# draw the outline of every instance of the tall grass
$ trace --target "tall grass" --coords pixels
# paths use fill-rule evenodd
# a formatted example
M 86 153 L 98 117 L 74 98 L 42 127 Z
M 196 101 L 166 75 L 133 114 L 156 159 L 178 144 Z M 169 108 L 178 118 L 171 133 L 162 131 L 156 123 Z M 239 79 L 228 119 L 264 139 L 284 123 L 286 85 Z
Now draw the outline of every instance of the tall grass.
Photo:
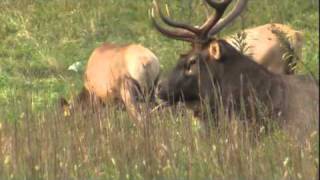
M 79 61 L 83 68 L 92 50 L 103 42 L 123 43 L 141 43 L 154 51 L 159 58 L 165 73 L 174 65 L 180 54 L 190 47 L 186 44 L 163 37 L 152 27 L 148 11 L 151 6 L 151 1 L 143 0 L 137 2 L 121 0 L 93 0 L 89 2 L 84 0 L 77 1 L 71 0 L 54 0 L 50 1 L 34 0 L 1 0 L 0 5 L 0 40 L 0 104 L 4 106 L 8 105 L 9 98 L 13 88 L 34 91 L 39 91 L 33 101 L 33 107 L 41 110 L 44 104 L 53 103 L 61 96 L 71 97 L 73 93 L 80 90 L 82 79 L 82 71 L 77 72 L 67 71 L 68 67 Z M 305 36 L 305 44 L 303 50 L 303 60 L 308 68 L 299 67 L 299 71 L 302 73 L 310 69 L 318 76 L 319 32 L 318 1 L 312 0 L 281 1 L 273 0 L 250 0 L 247 10 L 243 13 L 242 17 L 222 32 L 221 36 L 236 32 L 240 29 L 273 22 L 284 23 L 304 32 Z M 170 15 L 176 19 L 198 25 L 203 22 L 205 14 L 200 0 L 186 0 L 184 1 L 166 1 L 170 8 Z
M 82 84 L 82 70 L 92 50 L 103 42 L 123 43 L 141 43 L 155 52 L 159 58 L 164 72 L 168 71 L 175 63 L 181 53 L 187 49 L 188 45 L 168 39 L 157 33 L 151 25 L 148 11 L 152 1 L 104 0 L 0 0 L 0 173 L 0 179 L 216 179 L 315 179 L 319 165 L 319 131 L 308 132 L 304 144 L 279 128 L 267 136 L 262 128 L 258 138 L 235 119 L 221 124 L 216 128 L 212 128 L 210 138 L 203 134 L 203 130 L 187 109 L 183 107 L 165 110 L 152 114 L 145 130 L 134 127 L 126 113 L 111 106 L 94 115 L 81 111 L 70 117 L 66 117 L 54 106 L 60 96 L 71 98 L 80 91 Z M 286 23 L 305 33 L 305 43 L 303 51 L 303 60 L 307 67 L 300 66 L 299 73 L 304 73 L 310 69 L 318 76 L 319 42 L 319 3 L 315 0 L 278 1 L 274 0 L 250 0 L 247 10 L 237 21 L 223 31 L 220 36 L 226 35 L 244 28 L 272 22 Z M 195 24 L 200 24 L 205 16 L 201 2 L 193 0 L 168 1 L 171 17 Z M 82 68 L 78 72 L 68 71 L 68 67 L 76 62 L 80 62 Z
M 72 116 L 64 117 L 62 112 L 54 111 L 43 113 L 35 113 L 28 110 L 13 123 L 9 122 L 1 122 L 0 139 L 0 179 L 7 179 L 156 179 L 305 179 L 315 179 L 318 173 L 319 161 L 318 156 L 319 150 L 318 131 L 309 132 L 303 143 L 295 138 L 294 134 L 288 134 L 280 129 L 276 129 L 270 134 L 266 134 L 265 129 L 261 128 L 256 134 L 251 131 L 252 127 L 242 124 L 236 118 L 224 121 L 210 131 L 209 135 L 203 132 L 198 120 L 192 118 L 192 113 L 182 106 L 174 110 L 167 109 L 150 115 L 144 129 L 135 128 L 125 112 L 117 110 L 111 105 L 97 113 L 90 113 L 83 111 L 79 111 Z

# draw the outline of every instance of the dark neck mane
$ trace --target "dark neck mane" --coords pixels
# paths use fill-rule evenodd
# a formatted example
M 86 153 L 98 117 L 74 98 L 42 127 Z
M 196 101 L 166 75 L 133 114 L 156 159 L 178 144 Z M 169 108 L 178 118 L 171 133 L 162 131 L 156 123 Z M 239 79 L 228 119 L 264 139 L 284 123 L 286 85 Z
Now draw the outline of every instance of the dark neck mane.
M 279 97 L 279 93 L 273 93 L 276 92 L 282 92 L 283 88 L 283 84 L 281 76 L 274 74 L 270 72 L 263 66 L 257 63 L 249 57 L 242 54 L 224 40 L 220 40 L 219 43 L 221 44 L 223 56 L 222 59 L 223 73 L 219 80 L 222 93 L 227 100 L 231 95 L 234 100 L 240 100 L 242 95 L 246 99 L 253 93 L 262 101 L 267 104 L 280 104 L 275 102 L 282 101 L 283 96 Z

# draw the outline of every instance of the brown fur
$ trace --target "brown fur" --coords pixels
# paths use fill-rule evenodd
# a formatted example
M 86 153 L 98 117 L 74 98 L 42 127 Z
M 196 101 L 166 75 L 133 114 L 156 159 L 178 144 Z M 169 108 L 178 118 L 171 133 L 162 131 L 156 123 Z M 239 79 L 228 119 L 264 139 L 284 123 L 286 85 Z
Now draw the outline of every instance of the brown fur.
M 214 40 L 208 45 L 203 45 L 201 49 L 194 49 L 187 55 L 180 60 L 168 79 L 161 83 L 158 95 L 161 99 L 174 103 L 178 101 L 193 102 L 208 102 L 210 106 L 213 115 L 217 115 L 223 108 L 225 112 L 247 113 L 244 119 L 250 120 L 254 119 L 262 122 L 265 119 L 278 120 L 289 129 L 304 128 L 314 128 L 313 121 L 319 117 L 318 105 L 319 97 L 319 88 L 316 82 L 308 76 L 280 75 L 271 72 L 248 57 L 240 53 L 224 40 Z M 200 109 L 195 109 L 195 112 L 199 114 Z M 210 49 L 215 47 L 215 52 Z M 263 109 L 263 114 L 260 113 Z
M 76 103 L 80 103 L 84 108 L 87 106 L 98 106 L 114 102 L 119 102 L 123 103 L 133 119 L 141 121 L 140 111 L 138 101 L 151 95 L 153 87 L 155 84 L 159 75 L 159 63 L 157 58 L 151 51 L 140 45 L 133 44 L 121 46 L 106 43 L 94 50 L 91 55 L 87 64 L 84 75 L 84 88 L 76 100 Z
M 302 59 L 302 48 L 304 39 L 303 34 L 299 31 L 293 29 L 289 26 L 282 24 L 265 24 L 257 27 L 246 29 L 244 31 L 246 36 L 244 41 L 248 49 L 244 53 L 251 56 L 254 61 L 266 67 L 269 71 L 280 74 L 291 74 L 295 72 L 291 64 L 295 64 L 298 62 L 290 62 L 291 59 L 294 61 Z M 287 48 L 291 48 L 296 58 L 287 59 L 284 58 L 285 54 L 289 52 Z M 282 41 L 276 31 L 284 33 L 288 41 L 286 45 L 285 42 L 280 42 Z M 237 45 L 235 43 L 232 37 L 226 37 L 226 41 L 238 49 Z M 291 47 L 285 47 L 289 45 Z
M 233 0 L 214 1 L 216 0 L 206 0 L 206 3 L 216 10 L 214 16 L 210 16 L 204 24 L 198 27 L 194 27 L 184 23 L 174 21 L 169 18 L 164 16 L 155 0 L 155 9 L 158 10 L 161 20 L 172 29 L 166 28 L 156 21 L 154 13 L 152 13 L 153 24 L 158 31 L 167 37 L 190 42 L 192 47 L 190 51 L 182 56 L 168 78 L 159 84 L 158 97 L 163 100 L 173 103 L 180 101 L 191 102 L 199 102 L 206 105 L 204 109 L 200 106 L 200 111 L 208 111 L 215 117 L 221 112 L 229 114 L 235 112 L 241 119 L 248 120 L 262 120 L 262 123 L 266 119 L 280 122 L 288 127 L 293 125 L 294 129 L 302 128 L 304 133 L 310 131 L 305 131 L 304 127 L 313 127 L 317 126 L 312 121 L 319 118 L 319 88 L 317 83 L 309 76 L 288 76 L 274 73 L 268 70 L 263 66 L 264 62 L 258 64 L 251 58 L 241 53 L 226 41 L 215 38 L 214 36 L 235 19 L 245 8 L 248 0 L 239 0 L 235 3 L 235 7 L 221 20 L 225 11 Z M 268 42 L 264 43 L 258 43 L 259 47 L 256 51 L 268 49 Z M 267 58 L 269 62 L 278 63 L 282 58 L 274 57 Z M 269 41 L 269 36 L 265 37 L 261 36 L 264 40 Z M 275 46 L 275 51 L 279 50 L 279 46 Z M 219 120 L 219 118 L 212 118 L 215 120 Z

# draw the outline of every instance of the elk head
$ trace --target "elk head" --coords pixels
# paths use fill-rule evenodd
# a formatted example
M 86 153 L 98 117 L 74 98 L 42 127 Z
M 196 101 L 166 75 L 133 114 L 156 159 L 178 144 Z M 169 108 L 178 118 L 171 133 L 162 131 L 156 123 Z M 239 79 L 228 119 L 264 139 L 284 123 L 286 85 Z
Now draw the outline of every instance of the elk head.
M 192 47 L 190 51 L 182 55 L 176 66 L 167 79 L 159 83 L 157 95 L 160 99 L 173 103 L 179 101 L 188 101 L 199 100 L 204 96 L 210 95 L 212 92 L 212 86 L 215 81 L 219 81 L 219 76 L 223 76 L 225 64 L 231 59 L 238 56 L 238 52 L 223 40 L 217 40 L 214 36 L 239 15 L 246 5 L 247 0 L 239 0 L 232 11 L 222 20 L 221 19 L 225 11 L 232 0 L 225 0 L 221 1 L 211 0 L 205 0 L 210 6 L 216 10 L 216 13 L 206 20 L 206 21 L 201 27 L 194 27 L 183 23 L 177 22 L 165 16 L 155 0 L 152 12 L 152 18 L 153 24 L 158 31 L 167 37 L 188 42 L 191 43 Z M 160 25 L 155 18 L 154 13 L 156 10 L 163 22 L 173 28 L 166 28 Z

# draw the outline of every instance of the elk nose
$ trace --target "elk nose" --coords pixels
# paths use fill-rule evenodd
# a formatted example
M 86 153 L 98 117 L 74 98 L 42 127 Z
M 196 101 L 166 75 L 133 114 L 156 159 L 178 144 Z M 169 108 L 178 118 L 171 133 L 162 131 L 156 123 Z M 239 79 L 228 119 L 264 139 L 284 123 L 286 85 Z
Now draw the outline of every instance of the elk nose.
M 165 80 L 160 80 L 156 88 L 156 93 L 155 91 L 156 97 L 157 98 L 162 99 L 166 98 L 164 96 L 167 92 L 166 88 L 167 88 L 166 86 L 167 84 Z
M 156 87 L 155 92 L 155 97 L 156 103 L 162 106 L 164 106 L 168 105 L 168 102 L 166 101 L 167 97 L 166 88 L 165 84 L 166 85 L 165 81 L 159 81 L 159 82 Z
M 157 85 L 155 91 L 155 95 L 158 100 L 159 98 L 159 96 L 162 89 L 163 88 L 162 81 L 160 81 Z

